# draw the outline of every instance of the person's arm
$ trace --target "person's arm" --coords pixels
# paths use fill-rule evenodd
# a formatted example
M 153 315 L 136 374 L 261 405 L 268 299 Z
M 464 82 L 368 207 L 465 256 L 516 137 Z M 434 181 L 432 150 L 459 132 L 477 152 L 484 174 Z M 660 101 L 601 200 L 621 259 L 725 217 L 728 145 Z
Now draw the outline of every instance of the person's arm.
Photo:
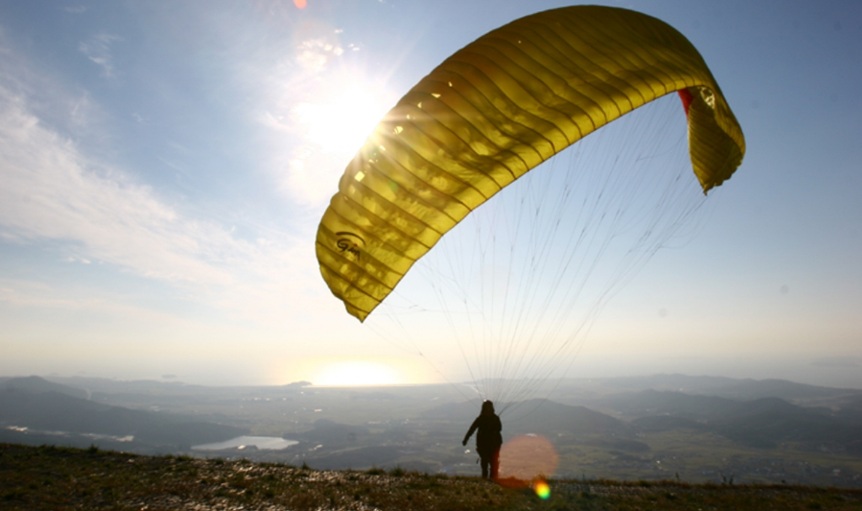
M 475 431 L 477 428 L 479 424 L 479 418 L 478 418 L 476 419 L 475 419 L 468 431 L 464 437 L 462 443 L 465 447 L 470 437 Z

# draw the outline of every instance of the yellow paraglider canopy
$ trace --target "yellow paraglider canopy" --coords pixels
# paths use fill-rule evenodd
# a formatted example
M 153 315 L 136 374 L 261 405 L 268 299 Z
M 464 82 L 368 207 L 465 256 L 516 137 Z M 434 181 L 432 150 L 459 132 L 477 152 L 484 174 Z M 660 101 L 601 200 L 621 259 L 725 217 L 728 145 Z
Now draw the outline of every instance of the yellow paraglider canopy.
M 693 170 L 705 192 L 729 178 L 742 161 L 745 147 L 742 131 L 701 55 L 684 36 L 660 20 L 630 10 L 593 6 L 575 6 L 536 13 L 489 32 L 451 56 L 418 83 L 385 116 L 349 164 L 318 228 L 316 250 L 322 275 L 334 294 L 344 301 L 347 311 L 362 321 L 389 294 L 415 262 L 466 215 L 522 175 L 598 128 L 661 96 L 679 91 L 688 116 L 689 148 Z

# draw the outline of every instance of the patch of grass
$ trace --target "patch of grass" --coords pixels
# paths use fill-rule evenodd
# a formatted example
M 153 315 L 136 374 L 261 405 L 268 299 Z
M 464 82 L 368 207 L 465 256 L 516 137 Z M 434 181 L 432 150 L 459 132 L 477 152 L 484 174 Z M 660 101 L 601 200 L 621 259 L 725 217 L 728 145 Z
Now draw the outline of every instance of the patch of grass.
M 400 466 L 396 466 L 396 467 L 389 470 L 388 475 L 392 476 L 393 477 L 402 477 L 406 475 L 407 471 L 401 467 Z

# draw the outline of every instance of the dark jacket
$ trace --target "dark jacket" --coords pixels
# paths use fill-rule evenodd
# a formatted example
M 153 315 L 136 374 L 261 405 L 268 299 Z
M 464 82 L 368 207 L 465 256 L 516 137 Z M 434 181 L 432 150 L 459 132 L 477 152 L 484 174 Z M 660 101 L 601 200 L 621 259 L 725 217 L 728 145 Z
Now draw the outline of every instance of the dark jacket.
M 490 457 L 495 451 L 499 450 L 502 444 L 502 425 L 498 416 L 493 413 L 487 414 L 483 413 L 476 418 L 465 436 L 464 443 L 475 432 L 477 432 L 476 441 L 476 450 L 481 457 Z

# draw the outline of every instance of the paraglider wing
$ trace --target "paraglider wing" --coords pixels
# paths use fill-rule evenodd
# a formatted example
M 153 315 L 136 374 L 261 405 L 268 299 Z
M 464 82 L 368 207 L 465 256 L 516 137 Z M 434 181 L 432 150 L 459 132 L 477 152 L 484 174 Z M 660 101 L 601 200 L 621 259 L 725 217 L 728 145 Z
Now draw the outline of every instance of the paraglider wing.
M 575 6 L 536 13 L 489 32 L 451 56 L 418 83 L 385 116 L 349 164 L 319 226 L 316 247 L 321 273 L 334 294 L 344 301 L 347 311 L 362 321 L 388 295 L 416 261 L 465 216 L 528 171 L 595 130 L 650 101 L 670 93 L 679 92 L 688 117 L 690 152 L 693 170 L 705 192 L 727 180 L 743 160 L 744 146 L 742 131 L 701 55 L 684 36 L 660 20 L 630 10 L 592 6 Z

